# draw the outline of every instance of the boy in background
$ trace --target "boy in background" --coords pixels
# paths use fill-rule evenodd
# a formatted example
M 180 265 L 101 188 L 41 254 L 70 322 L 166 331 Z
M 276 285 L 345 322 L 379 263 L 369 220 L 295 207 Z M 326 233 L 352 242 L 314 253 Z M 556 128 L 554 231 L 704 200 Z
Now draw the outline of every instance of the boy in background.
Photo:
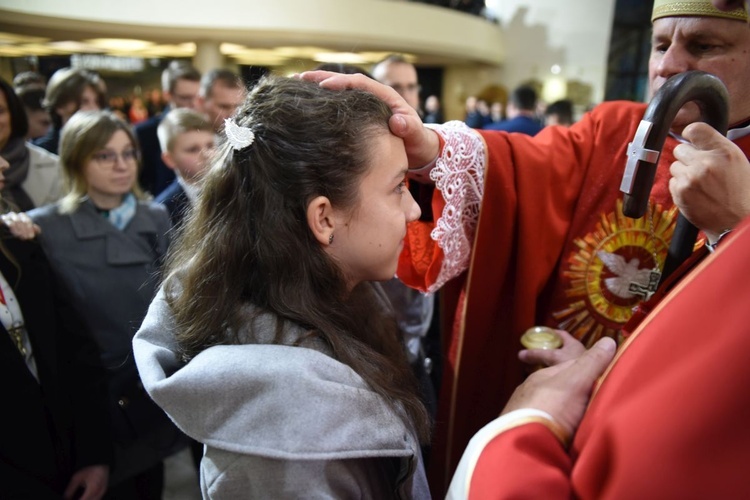
M 187 210 L 195 202 L 199 189 L 198 184 L 208 166 L 208 159 L 215 149 L 214 131 L 212 125 L 203 114 L 188 108 L 178 108 L 168 112 L 158 126 L 157 133 L 162 153 L 162 160 L 169 168 L 175 171 L 176 179 L 156 197 L 155 201 L 164 205 L 168 209 L 173 227 L 179 226 Z

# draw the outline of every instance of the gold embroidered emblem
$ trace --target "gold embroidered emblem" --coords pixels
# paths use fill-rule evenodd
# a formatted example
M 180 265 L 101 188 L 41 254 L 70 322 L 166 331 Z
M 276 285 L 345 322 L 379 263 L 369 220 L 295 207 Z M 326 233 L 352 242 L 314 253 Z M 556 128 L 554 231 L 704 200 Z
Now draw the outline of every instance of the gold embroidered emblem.
M 631 219 L 622 214 L 622 201 L 618 199 L 615 213 L 603 214 L 594 231 L 574 241 L 579 250 L 571 252 L 562 275 L 567 283 L 565 294 L 569 300 L 568 307 L 552 313 L 560 328 L 565 329 L 588 346 L 605 335 L 616 338 L 621 328 L 631 316 L 633 307 L 644 298 L 637 290 L 646 289 L 653 278 L 653 269 L 662 269 L 676 221 L 677 209 L 663 210 L 660 205 L 650 205 L 648 213 L 640 219 Z

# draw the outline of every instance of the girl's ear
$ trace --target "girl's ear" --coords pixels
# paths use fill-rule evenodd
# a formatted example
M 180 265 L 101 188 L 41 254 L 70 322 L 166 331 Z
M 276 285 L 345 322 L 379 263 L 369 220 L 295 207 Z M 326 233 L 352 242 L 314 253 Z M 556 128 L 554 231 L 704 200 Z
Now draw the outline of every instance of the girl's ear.
M 333 208 L 328 198 L 324 196 L 318 196 L 309 203 L 307 209 L 307 222 L 314 236 L 321 245 L 327 246 L 331 244 L 332 240 L 331 236 L 333 235 L 335 222 L 334 219 Z

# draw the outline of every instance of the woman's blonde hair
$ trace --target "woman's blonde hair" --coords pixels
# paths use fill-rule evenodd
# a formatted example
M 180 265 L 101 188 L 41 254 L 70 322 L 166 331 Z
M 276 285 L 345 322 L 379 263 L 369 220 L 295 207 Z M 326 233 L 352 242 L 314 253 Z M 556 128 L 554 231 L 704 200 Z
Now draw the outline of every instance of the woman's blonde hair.
M 85 174 L 85 167 L 95 154 L 105 147 L 115 133 L 120 130 L 126 133 L 134 149 L 139 151 L 138 142 L 129 125 L 109 111 L 79 111 L 73 115 L 62 129 L 59 153 L 63 171 L 63 178 L 67 194 L 62 199 L 60 203 L 60 213 L 71 213 L 75 212 L 86 195 L 89 187 Z M 146 198 L 136 181 L 132 189 L 133 194 L 140 199 Z

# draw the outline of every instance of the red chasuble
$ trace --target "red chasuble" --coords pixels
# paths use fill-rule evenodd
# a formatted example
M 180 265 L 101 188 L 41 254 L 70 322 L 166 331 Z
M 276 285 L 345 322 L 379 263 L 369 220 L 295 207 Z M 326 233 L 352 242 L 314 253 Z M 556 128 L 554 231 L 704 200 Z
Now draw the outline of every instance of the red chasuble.
M 517 359 L 520 335 L 529 327 L 542 324 L 565 329 L 589 345 L 604 335 L 615 337 L 643 297 L 628 292 L 628 283 L 647 281 L 650 270 L 663 263 L 677 216 L 668 191 L 669 170 L 677 140 L 669 136 L 659 162 L 647 215 L 636 221 L 623 216 L 619 187 L 626 161 L 626 150 L 645 111 L 645 104 L 610 102 L 598 106 L 570 128 L 547 127 L 535 137 L 480 130 L 487 152 L 484 189 L 477 222 L 467 223 L 471 248 L 465 264 L 469 268 L 445 285 L 443 311 L 447 316 L 444 331 L 446 352 L 435 436 L 429 470 L 434 495 L 441 496 L 470 437 L 499 413 L 515 387 L 522 381 L 526 370 Z M 412 223 L 397 275 L 409 285 L 428 290 L 439 278 L 447 254 L 430 237 L 433 224 Z M 446 197 L 436 188 L 432 206 L 435 215 L 463 209 L 446 203 Z M 750 135 L 736 141 L 746 153 L 750 151 Z
M 498 435 L 483 449 L 471 476 L 468 498 L 573 498 L 592 499 L 623 498 L 750 498 L 750 479 L 747 471 L 750 454 L 750 397 L 747 388 L 750 383 L 750 364 L 747 360 L 745 342 L 750 336 L 747 308 L 750 303 L 750 219 L 675 287 L 627 340 L 606 373 L 601 378 L 568 454 L 549 430 L 537 423 L 518 427 Z

